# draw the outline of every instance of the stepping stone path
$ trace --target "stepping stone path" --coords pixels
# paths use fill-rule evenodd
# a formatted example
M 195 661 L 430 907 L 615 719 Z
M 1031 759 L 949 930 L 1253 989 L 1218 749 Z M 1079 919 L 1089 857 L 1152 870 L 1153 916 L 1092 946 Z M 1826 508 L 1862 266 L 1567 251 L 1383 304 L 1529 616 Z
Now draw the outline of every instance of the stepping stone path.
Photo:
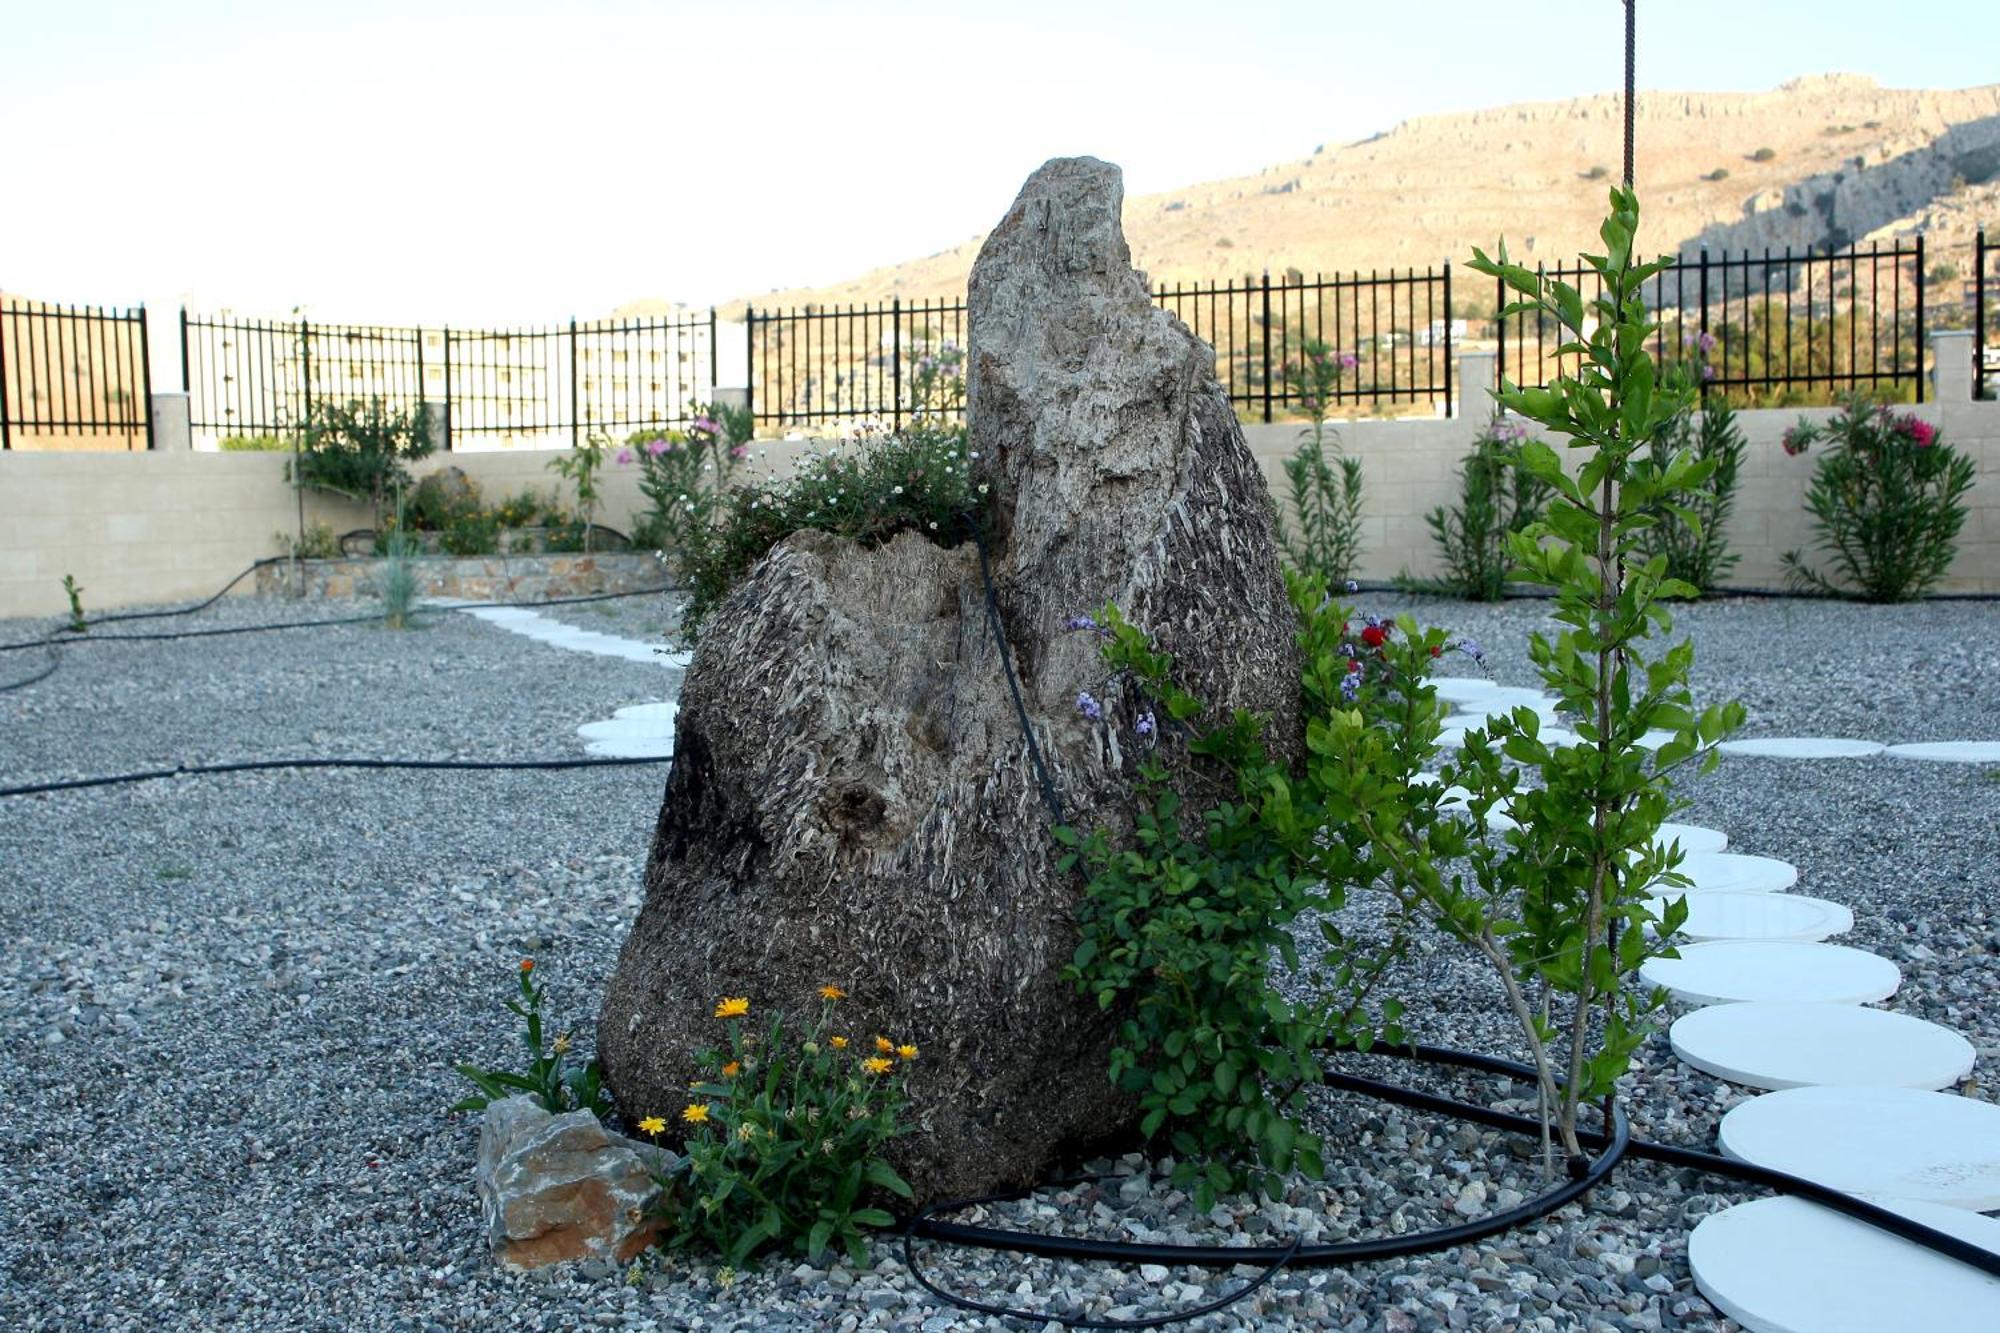
M 1736 1206 L 1704 1219 L 1693 1231 L 1687 1251 L 1698 1289 L 1721 1311 L 1755 1333 L 1953 1333 L 2000 1328 L 2000 1279 L 1824 1208 L 1791 1198 L 1775 1196 Z M 2000 1221 L 1963 1210 L 1905 1200 L 1875 1201 L 1922 1224 L 2000 1254 Z
M 1939 1025 L 1901 1014 L 1854 1005 L 1799 1002 L 1748 1002 L 1710 1005 L 1675 1020 L 1669 1034 L 1673 1053 L 1691 1067 L 1730 1082 L 1765 1090 L 1821 1085 L 1889 1086 L 1936 1090 L 1955 1084 L 1973 1069 L 1975 1050 L 1965 1038 Z
M 1718 747 L 1723 753 L 1776 758 L 1817 759 L 1863 757 L 1881 753 L 1886 747 L 1879 742 L 1828 738 L 1757 738 L 1721 742 Z
M 668 652 L 652 644 L 568 625 L 524 608 L 459 603 L 456 608 L 484 621 L 561 649 L 618 657 L 684 671 L 692 659 L 689 651 Z M 635 705 L 618 709 L 611 719 L 587 723 L 577 729 L 588 753 L 609 758 L 663 758 L 672 756 L 676 704 L 670 701 Z
M 1762 1001 L 1791 1001 L 1841 1005 L 1859 1005 L 1887 999 L 1901 986 L 1901 969 L 1879 955 L 1846 946 L 1801 942 L 1758 940 L 1727 940 L 1681 946 L 1678 958 L 1653 958 L 1640 967 L 1640 978 L 1646 985 L 1664 987 L 1682 1004 L 1707 1005 Z
M 1661 892 L 1670 896 L 1682 893 L 1772 893 L 1786 891 L 1798 881 L 1798 871 L 1794 865 L 1774 858 L 1726 852 L 1688 852 L 1677 870 L 1691 882 L 1686 887 L 1662 886 Z
M 1959 741 L 1894 745 L 1887 747 L 1887 754 L 1895 758 L 1944 762 L 1987 764 L 2000 764 L 2000 741 Z
M 1689 912 L 1678 935 L 1696 944 L 1711 941 L 1783 941 L 1813 943 L 1850 930 L 1855 922 L 1851 910 L 1841 904 L 1805 895 L 1731 892 L 1689 892 L 1684 895 L 1670 894 L 1654 900 L 1651 908 L 1656 916 L 1663 916 L 1668 903 L 1684 897 Z
M 1737 1106 L 1723 1117 L 1718 1136 L 1721 1149 L 1730 1157 L 1802 1177 L 1851 1193 L 1921 1201 L 1977 1211 L 2000 1209 L 2000 1106 L 1966 1097 L 1906 1088 L 1810 1086 L 1770 1093 Z

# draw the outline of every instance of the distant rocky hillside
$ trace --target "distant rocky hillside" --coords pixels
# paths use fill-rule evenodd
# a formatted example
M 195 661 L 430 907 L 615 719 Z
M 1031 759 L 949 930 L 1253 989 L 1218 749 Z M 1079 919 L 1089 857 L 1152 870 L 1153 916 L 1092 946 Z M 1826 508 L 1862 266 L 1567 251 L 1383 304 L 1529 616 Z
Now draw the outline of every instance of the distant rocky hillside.
M 1127 200 L 1124 224 L 1138 264 L 1160 283 L 1298 270 L 1308 273 L 1457 261 L 1504 236 L 1517 258 L 1570 257 L 1594 240 L 1607 186 L 1617 180 L 1622 156 L 1621 98 L 1602 96 L 1415 119 L 1365 141 L 1324 147 L 1308 158 L 1245 176 Z M 1891 90 L 1854 75 L 1804 77 L 1764 93 L 1641 93 L 1637 114 L 1637 167 L 1648 248 L 1801 246 L 1900 234 L 1920 225 L 1937 229 L 1933 245 L 1964 243 L 1979 222 L 2000 229 L 1993 182 L 2000 179 L 2000 84 L 1955 91 Z M 982 236 L 950 249 L 823 287 L 746 295 L 758 307 L 961 295 Z

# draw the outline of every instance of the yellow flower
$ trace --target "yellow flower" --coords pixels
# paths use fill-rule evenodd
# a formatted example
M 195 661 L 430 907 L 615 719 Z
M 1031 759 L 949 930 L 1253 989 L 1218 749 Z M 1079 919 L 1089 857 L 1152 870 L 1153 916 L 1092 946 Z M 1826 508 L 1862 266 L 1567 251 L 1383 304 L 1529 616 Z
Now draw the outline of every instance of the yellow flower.
M 892 1066 L 892 1061 L 883 1057 L 873 1057 L 862 1061 L 861 1068 L 870 1075 L 880 1075 L 886 1073 Z
M 730 1061 L 723 1065 L 720 1072 L 724 1078 L 733 1078 L 741 1072 L 741 1064 L 736 1061 Z
M 685 1107 L 682 1113 L 682 1120 L 690 1124 L 704 1124 L 709 1122 L 709 1109 L 707 1105 L 700 1103 L 693 1103 Z
M 848 1045 L 848 1039 L 843 1036 L 833 1036 L 829 1038 L 829 1043 L 835 1050 L 845 1049 Z
M 722 1019 L 745 1016 L 749 1009 L 748 997 L 725 997 L 717 1005 L 714 1011 L 714 1017 Z
M 663 1132 L 666 1127 L 666 1122 L 659 1116 L 650 1116 L 640 1121 L 638 1127 L 641 1132 L 651 1136 Z
M 874 1038 L 875 1049 L 881 1054 L 886 1055 L 894 1053 L 895 1046 L 885 1037 L 879 1035 Z
M 919 1053 L 918 1047 L 913 1044 L 904 1044 L 896 1047 L 896 1053 L 902 1061 L 911 1061 L 917 1058 Z
M 819 988 L 819 994 L 825 1001 L 837 1001 L 847 998 L 847 994 L 840 986 L 828 984 Z

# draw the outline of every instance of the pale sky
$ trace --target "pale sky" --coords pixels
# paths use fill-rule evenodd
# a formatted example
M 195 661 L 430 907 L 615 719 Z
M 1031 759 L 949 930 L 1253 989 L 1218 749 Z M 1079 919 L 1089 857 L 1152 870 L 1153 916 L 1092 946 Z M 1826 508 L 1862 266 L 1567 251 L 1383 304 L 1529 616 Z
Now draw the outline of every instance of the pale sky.
M 703 304 L 786 286 L 823 283 L 956 244 L 992 225 L 1029 171 L 1051 156 L 1086 152 L 1122 164 L 1132 195 L 1253 171 L 1426 114 L 1616 90 L 1623 80 L 1620 0 L 1523 0 L 1353 4 L 1343 0 L 708 0 L 340 0 L 0 0 L 0 288 L 43 299 L 219 309 L 378 322 L 536 323 L 596 315 L 639 296 Z M 2000 80 L 2000 4 L 1993 0 L 1783 0 L 1639 0 L 1641 87 L 1759 91 L 1805 73 L 1863 72 L 1892 87 L 1962 87 Z

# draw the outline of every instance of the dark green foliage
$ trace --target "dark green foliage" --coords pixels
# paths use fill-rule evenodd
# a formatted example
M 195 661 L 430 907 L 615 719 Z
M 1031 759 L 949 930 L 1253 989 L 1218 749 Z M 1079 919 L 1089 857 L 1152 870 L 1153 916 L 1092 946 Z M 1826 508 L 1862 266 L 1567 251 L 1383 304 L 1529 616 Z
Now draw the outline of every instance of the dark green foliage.
M 567 1057 L 571 1043 L 567 1033 L 560 1034 L 551 1041 L 544 1040 L 543 1009 L 546 999 L 546 986 L 535 984 L 533 960 L 524 960 L 518 970 L 518 995 L 506 1001 L 506 1008 L 524 1021 L 523 1041 L 530 1059 L 525 1072 L 485 1070 L 464 1062 L 453 1067 L 480 1090 L 450 1107 L 452 1111 L 482 1110 L 490 1103 L 522 1092 L 530 1095 L 552 1115 L 584 1108 L 603 1120 L 612 1112 L 610 1098 L 602 1085 L 601 1072 L 595 1059 L 576 1071 L 569 1068 Z
M 1832 568 L 1825 575 L 1805 565 L 1802 552 L 1788 552 L 1783 559 L 1794 587 L 1872 602 L 1898 602 L 1922 597 L 1948 572 L 1967 513 L 1963 498 L 1975 480 L 1973 462 L 1938 439 L 1934 427 L 1915 416 L 1872 405 L 1857 396 L 1821 428 L 1803 422 L 1785 437 L 1787 453 L 1802 453 L 1812 442 L 1826 442 L 1805 498 L 1817 531 L 1817 544 Z
M 963 428 L 924 420 L 899 434 L 876 437 L 805 457 L 790 480 L 733 489 L 722 498 L 710 523 L 689 533 L 677 556 L 669 555 L 690 594 L 681 629 L 692 637 L 717 604 L 775 544 L 796 530 L 823 530 L 873 547 L 908 529 L 946 546 L 964 539 L 966 515 L 977 521 L 984 513 L 986 484 L 971 481 Z
M 1645 533 L 1641 548 L 1647 556 L 1665 556 L 1667 577 L 1683 581 L 1705 593 L 1716 588 L 1741 557 L 1729 551 L 1725 530 L 1733 505 L 1746 445 L 1732 406 L 1719 392 L 1699 411 L 1680 412 L 1662 427 L 1650 444 L 1650 459 L 1664 473 L 1678 455 L 1684 454 L 1698 464 L 1713 464 L 1700 490 L 1661 501 L 1652 512 L 1653 526 Z
M 407 411 L 375 398 L 362 402 L 317 402 L 303 431 L 294 480 L 299 484 L 368 501 L 380 521 L 388 494 L 409 484 L 407 465 L 429 455 L 434 449 L 422 410 Z
M 442 529 L 440 545 L 447 554 L 466 557 L 494 554 L 499 548 L 501 523 L 496 512 L 481 509 L 476 504 L 456 511 Z
M 1495 418 L 1461 463 L 1460 500 L 1456 508 L 1437 507 L 1426 517 L 1446 572 L 1442 579 L 1433 581 L 1403 580 L 1408 587 L 1479 601 L 1499 601 L 1504 595 L 1511 563 L 1510 538 L 1541 519 L 1543 507 L 1553 493 L 1544 481 L 1513 465 L 1523 433 L 1517 424 Z
M 1175 1180 L 1206 1209 L 1220 1192 L 1258 1184 L 1276 1194 L 1284 1172 L 1322 1173 L 1322 1144 L 1302 1122 L 1306 1089 L 1323 1080 L 1317 1053 L 1329 1043 L 1368 1049 L 1378 1035 L 1400 1041 L 1399 1007 L 1389 1001 L 1373 1016 L 1364 1008 L 1374 983 L 1401 947 L 1401 938 L 1373 958 L 1356 959 L 1329 915 L 1344 905 L 1346 884 L 1325 832 L 1340 821 L 1318 770 L 1292 774 L 1268 755 L 1261 718 L 1240 711 L 1218 720 L 1174 682 L 1172 658 L 1155 651 L 1148 637 L 1109 607 L 1092 623 L 1130 716 L 1099 715 L 1143 755 L 1131 838 L 1115 842 L 1107 831 L 1056 830 L 1069 853 L 1061 864 L 1085 869 L 1090 886 L 1077 914 L 1080 944 L 1065 975 L 1102 1007 L 1124 1013 L 1108 1071 L 1114 1082 L 1139 1098 L 1145 1136 L 1165 1139 L 1176 1156 Z M 1340 683 L 1348 674 L 1347 611 L 1301 575 L 1290 580 L 1307 664 L 1304 686 L 1309 717 L 1343 706 Z M 1201 774 L 1218 797 L 1204 810 L 1186 805 L 1171 783 L 1181 765 Z M 1288 926 L 1305 913 L 1318 913 L 1325 955 L 1307 962 Z M 1269 981 L 1275 962 L 1305 977 L 1319 1000 L 1290 1000 Z
M 1288 390 L 1311 419 L 1294 454 L 1283 463 L 1295 527 L 1287 523 L 1282 509 L 1278 517 L 1278 536 L 1289 564 L 1328 592 L 1346 581 L 1359 561 L 1363 479 L 1360 460 L 1338 455 L 1339 435 L 1326 424 L 1342 378 L 1357 363 L 1354 355 L 1336 352 L 1323 342 L 1308 339 L 1303 346 L 1301 360 L 1286 365 L 1284 375 Z M 1329 443 L 1336 455 L 1329 464 Z

